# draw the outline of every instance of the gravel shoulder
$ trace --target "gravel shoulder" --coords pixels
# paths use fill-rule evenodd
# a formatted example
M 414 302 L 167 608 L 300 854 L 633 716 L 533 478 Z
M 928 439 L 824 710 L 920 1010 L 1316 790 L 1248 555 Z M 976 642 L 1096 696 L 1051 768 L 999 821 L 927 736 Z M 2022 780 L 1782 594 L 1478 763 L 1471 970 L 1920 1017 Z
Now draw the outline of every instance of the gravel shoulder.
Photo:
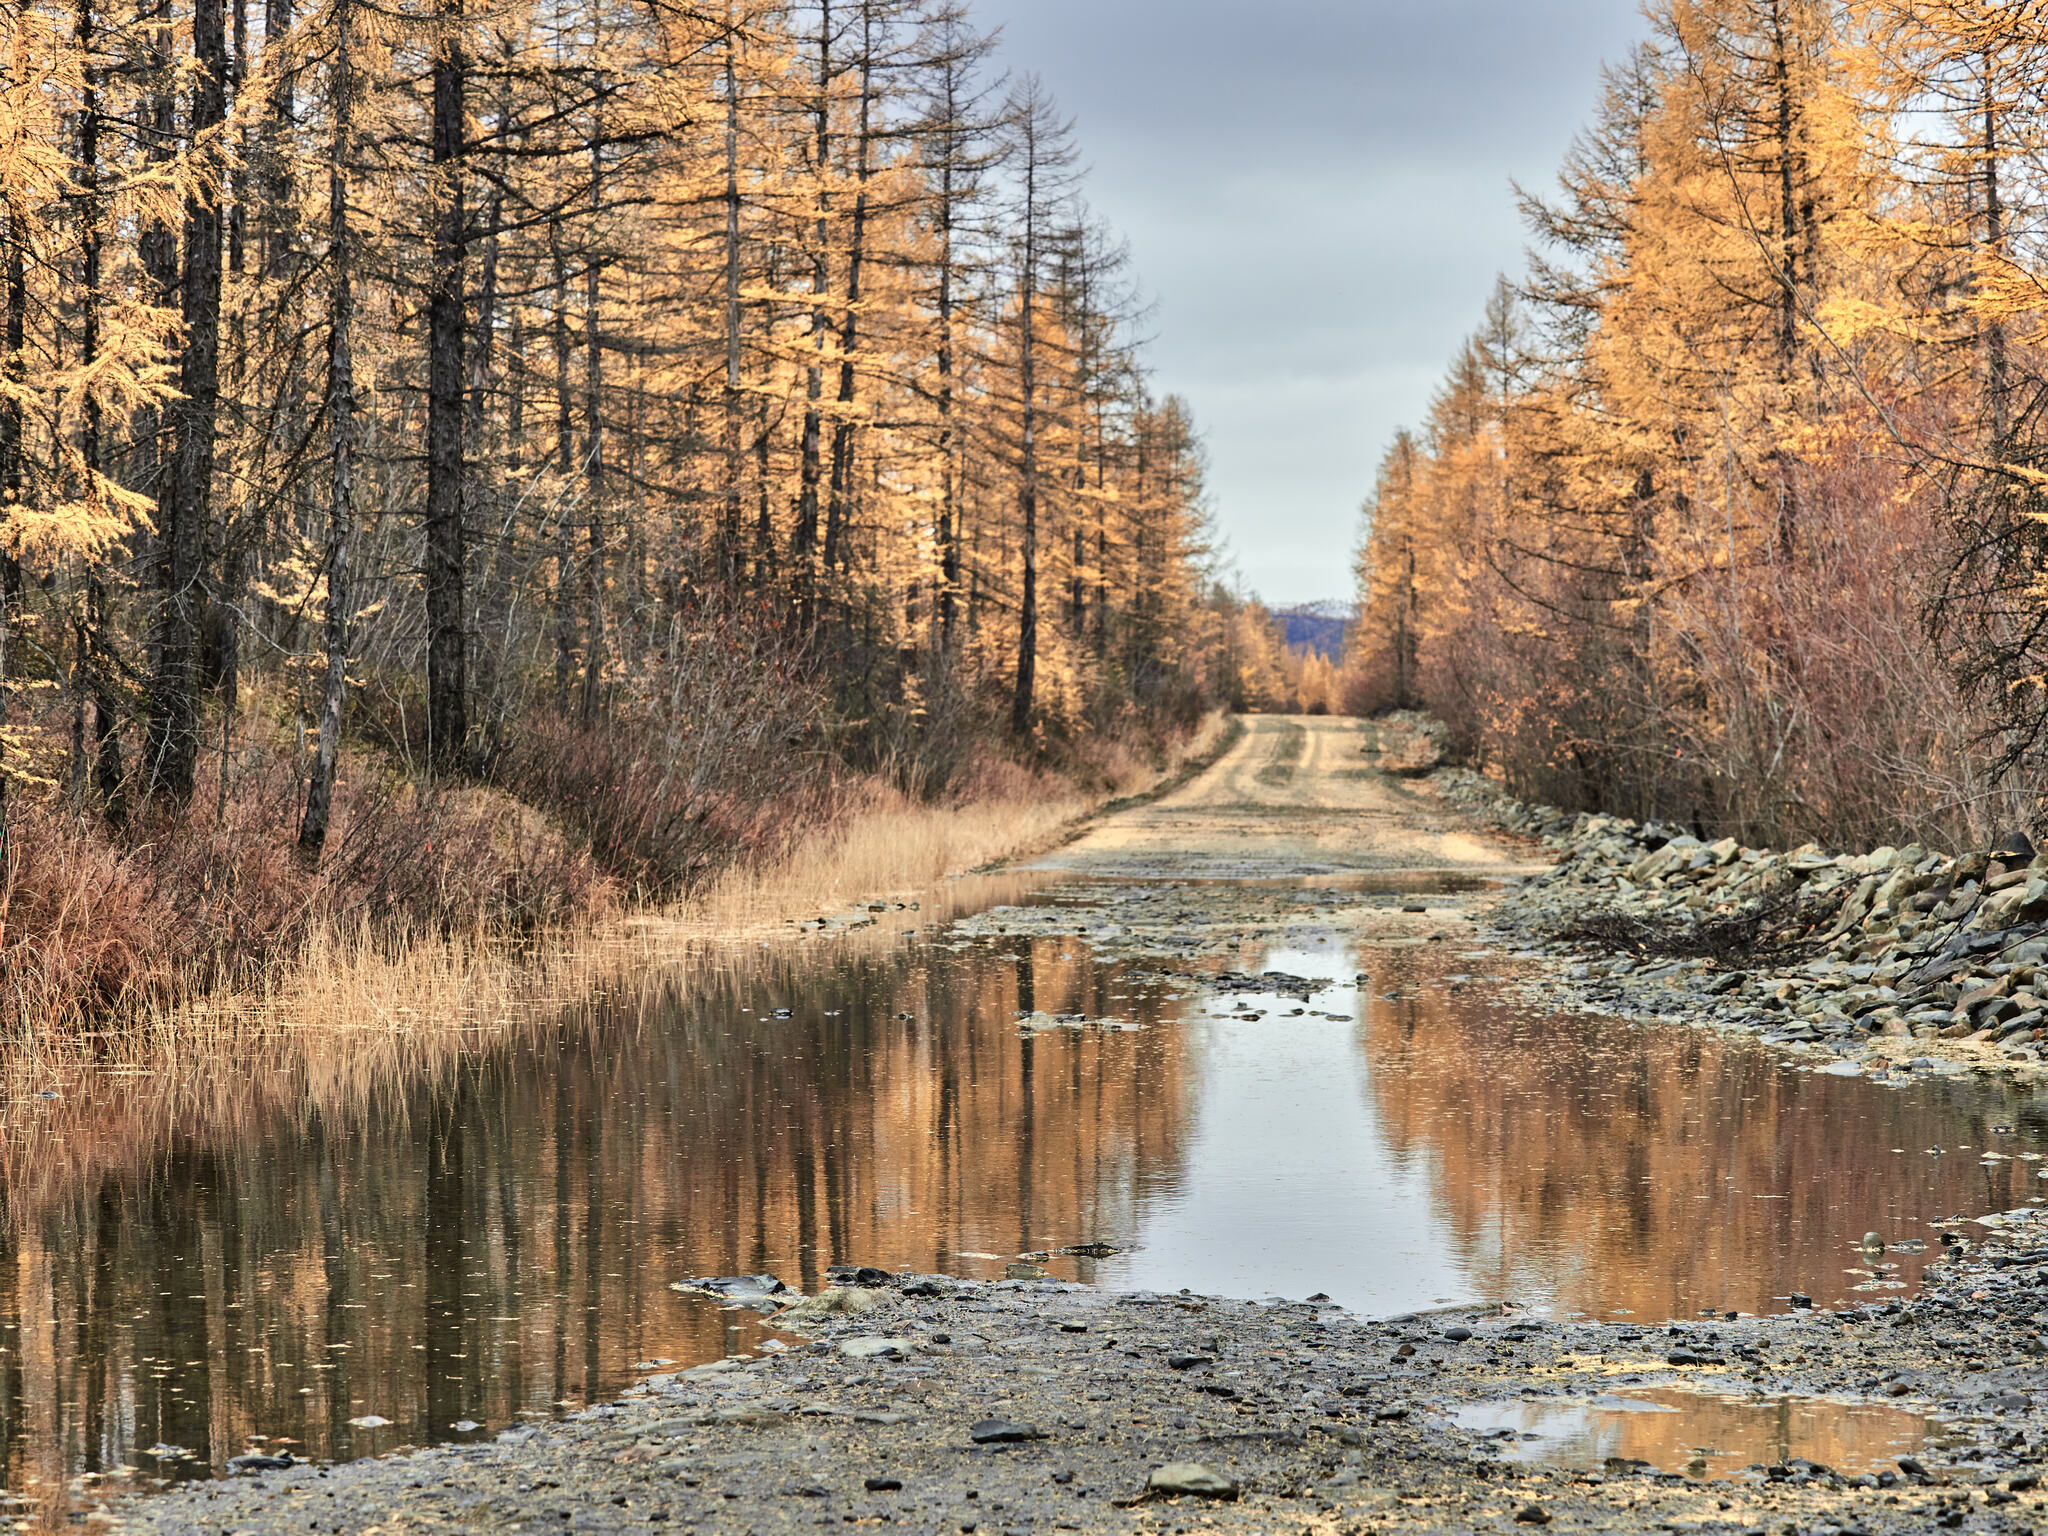
M 1772 1046 L 1835 1071 L 1898 1080 L 1920 1073 L 1977 1073 L 2023 1082 L 2048 1080 L 2048 858 L 2017 833 L 1992 848 L 1948 856 L 1917 845 L 1838 854 L 1811 844 L 1787 851 L 1744 847 L 1731 838 L 1708 842 L 1673 824 L 1561 812 L 1517 803 L 1468 770 L 1447 770 L 1428 785 L 1443 805 L 1479 816 L 1543 849 L 1553 867 L 1509 891 L 1487 914 L 1486 931 L 1494 941 L 1550 961 L 1543 983 L 1547 998 L 1624 1016 L 1746 1031 Z

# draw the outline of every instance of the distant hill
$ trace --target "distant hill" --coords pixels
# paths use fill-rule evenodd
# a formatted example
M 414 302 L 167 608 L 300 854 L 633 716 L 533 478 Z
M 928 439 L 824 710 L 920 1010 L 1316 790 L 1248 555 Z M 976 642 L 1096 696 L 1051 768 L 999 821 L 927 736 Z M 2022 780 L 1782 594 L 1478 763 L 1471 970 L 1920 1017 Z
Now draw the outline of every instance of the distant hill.
M 1281 624 L 1286 642 L 1291 648 L 1312 651 L 1334 662 L 1341 660 L 1348 631 L 1355 618 L 1355 607 L 1349 602 L 1331 600 L 1297 605 L 1273 610 L 1275 619 Z

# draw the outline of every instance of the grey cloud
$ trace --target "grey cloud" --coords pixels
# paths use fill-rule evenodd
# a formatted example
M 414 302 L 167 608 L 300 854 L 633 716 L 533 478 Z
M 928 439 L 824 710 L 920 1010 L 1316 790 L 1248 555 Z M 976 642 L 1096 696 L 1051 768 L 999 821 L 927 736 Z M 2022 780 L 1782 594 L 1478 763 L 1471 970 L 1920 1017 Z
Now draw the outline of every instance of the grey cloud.
M 1219 525 L 1249 586 L 1279 602 L 1341 595 L 1362 498 L 1392 431 L 1417 419 L 1453 350 L 1476 322 L 1495 273 L 1520 267 L 1522 241 L 1508 182 L 1545 184 L 1594 101 L 1600 62 L 1620 56 L 1642 32 L 1632 0 L 1265 0 L 980 0 L 983 24 L 1003 24 L 1007 66 L 1037 71 L 1078 123 L 1091 203 L 1130 240 L 1136 274 L 1158 303 L 1151 354 L 1160 388 L 1187 395 L 1209 441 Z

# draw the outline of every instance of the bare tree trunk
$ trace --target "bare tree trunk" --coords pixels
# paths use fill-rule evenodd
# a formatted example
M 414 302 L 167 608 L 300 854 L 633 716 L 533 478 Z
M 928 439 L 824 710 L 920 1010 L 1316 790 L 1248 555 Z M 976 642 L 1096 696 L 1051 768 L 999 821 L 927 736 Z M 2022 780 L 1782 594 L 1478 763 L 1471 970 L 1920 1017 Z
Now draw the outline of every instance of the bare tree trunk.
M 100 189 L 101 81 L 94 0 L 75 0 L 74 43 L 87 65 L 78 127 L 77 166 L 81 258 L 79 308 L 81 362 L 89 371 L 101 355 L 102 241 Z M 104 576 L 96 561 L 85 570 L 84 612 L 77 619 L 75 640 L 80 666 L 77 709 L 89 698 L 93 708 L 93 781 L 101 797 L 107 822 L 118 828 L 125 820 L 117 707 L 111 681 L 106 636 L 107 615 Z M 95 482 L 104 471 L 105 432 L 104 409 L 96 393 L 88 391 L 83 403 L 80 453 L 88 480 Z M 85 755 L 81 720 L 78 754 Z
M 587 561 L 584 576 L 586 650 L 579 712 L 586 725 L 596 719 L 606 648 L 605 616 L 603 602 L 608 535 L 605 519 L 605 465 L 603 455 L 600 316 L 602 264 L 598 255 L 596 222 L 602 208 L 602 124 L 592 120 L 590 202 L 592 217 L 590 248 L 585 258 L 585 458 Z
M 572 598 L 574 565 L 569 510 L 575 476 L 572 399 L 570 385 L 570 345 L 567 316 L 568 289 L 561 214 L 558 208 L 549 223 L 549 245 L 553 284 L 553 312 L 551 320 L 555 382 L 555 456 L 560 486 L 556 516 L 554 553 L 556 583 L 555 646 L 555 689 L 558 708 L 566 711 L 574 664 L 576 623 Z
M 813 169 L 820 188 L 812 258 L 812 292 L 815 300 L 809 321 L 815 357 L 806 374 L 806 403 L 800 442 L 799 496 L 791 549 L 798 627 L 808 629 L 816 617 L 816 550 L 818 530 L 821 434 L 822 364 L 820 360 L 831 325 L 822 301 L 829 284 L 827 247 L 830 193 L 824 190 L 830 172 L 831 0 L 820 0 L 817 90 L 814 113 Z
M 0 405 L 0 494 L 10 506 L 20 504 L 26 487 L 25 426 L 21 387 L 26 371 L 26 237 L 17 218 L 10 216 L 6 229 L 4 353 L 0 368 L 12 388 L 4 405 Z M 21 578 L 19 562 L 13 554 L 0 554 L 0 732 L 4 732 L 9 710 L 7 663 L 9 644 L 17 618 Z M 7 762 L 4 738 L 0 738 L 0 892 L 11 888 L 10 791 L 14 765 Z
M 723 400 L 723 451 L 725 484 L 723 490 L 722 573 L 728 584 L 737 584 L 742 566 L 741 541 L 742 376 L 740 270 L 740 194 L 738 176 L 739 112 L 736 59 L 738 40 L 735 6 L 728 0 L 723 75 L 726 103 L 724 142 L 725 167 L 724 208 L 725 382 Z M 765 561 L 767 550 L 764 542 L 759 556 Z
M 331 448 L 326 563 L 328 589 L 324 624 L 325 662 L 316 754 L 299 839 L 300 855 L 310 864 L 318 864 L 328 832 L 344 704 L 352 612 L 349 562 L 355 521 L 354 460 L 357 433 L 353 356 L 353 255 L 348 207 L 348 162 L 352 124 L 352 0 L 337 0 L 335 15 L 335 74 L 328 212 L 330 288 L 329 361 L 326 413 Z
M 502 182 L 493 182 L 487 201 L 476 299 L 466 359 L 465 433 L 466 461 L 464 507 L 475 538 L 490 541 L 488 556 L 478 547 L 482 592 L 474 593 L 466 633 L 480 639 L 499 630 L 505 607 L 505 531 L 502 518 L 503 482 L 490 473 L 494 443 L 488 433 L 490 392 L 496 360 L 505 189 Z M 473 732 L 482 727 L 473 751 L 485 762 L 492 752 L 502 711 L 499 666 L 503 648 L 481 643 L 469 660 L 471 701 L 479 706 L 483 719 L 470 721 Z M 510 81 L 501 81 L 494 141 L 502 145 L 510 139 L 513 112 Z
M 262 268 L 269 277 L 277 278 L 288 272 L 295 249 L 296 209 L 289 162 L 285 152 L 286 138 L 296 123 L 296 83 L 293 71 L 281 70 L 272 80 L 268 119 L 269 136 L 260 179 L 264 197 Z M 285 40 L 294 22 L 293 0 L 265 0 L 265 52 Z
M 859 306 L 861 302 L 865 236 L 869 205 L 868 185 L 872 172 L 872 106 L 874 67 L 873 17 L 875 0 L 862 0 L 862 47 L 859 66 L 860 96 L 856 150 L 856 194 L 852 211 L 847 264 L 846 304 L 840 330 L 840 361 L 837 400 L 841 408 L 835 419 L 822 564 L 827 571 L 847 563 L 845 548 L 853 472 L 853 426 L 851 409 L 856 389 L 855 351 L 857 346 Z
M 1778 370 L 1780 384 L 1789 388 L 1796 372 L 1799 273 L 1798 266 L 1799 209 L 1795 193 L 1795 113 L 1784 0 L 1771 0 L 1770 19 L 1773 47 L 1772 71 L 1776 97 L 1777 173 L 1779 199 L 1778 260 Z M 1790 458 L 1781 447 L 1770 453 L 1777 469 L 1777 533 L 1781 551 L 1789 556 L 1795 543 L 1798 512 L 1792 483 Z
M 210 517 L 218 405 L 222 269 L 222 180 L 217 145 L 203 157 L 198 179 L 185 204 L 181 306 L 185 332 L 180 363 L 181 398 L 170 410 L 175 429 L 175 459 L 159 509 L 158 656 L 151 691 L 147 754 L 149 789 L 181 805 L 190 799 L 195 783 L 198 747 L 197 652 L 205 614 L 203 566 Z M 190 134 L 195 143 L 217 132 L 226 119 L 227 39 L 222 0 L 194 0 L 192 22 L 195 77 L 190 112 Z
M 1990 427 L 1991 451 L 1994 462 L 2003 462 L 2007 455 L 2010 434 L 2009 403 L 2010 383 L 2006 332 L 2003 322 L 1995 319 L 1986 326 L 1983 338 L 1986 358 L 1986 420 Z M 1985 248 L 1995 255 L 2003 252 L 2005 225 L 1998 161 L 2000 150 L 1992 88 L 1991 66 L 1988 58 L 1984 61 L 1982 95 L 1982 157 L 1985 188 Z
M 938 377 L 937 406 L 939 421 L 938 447 L 941 464 L 941 498 L 937 529 L 940 563 L 938 605 L 940 647 L 948 656 L 953 652 L 960 571 L 959 506 L 960 488 L 956 448 L 953 314 L 955 173 L 950 153 L 941 170 L 937 307 L 939 334 L 936 363 Z M 954 110 L 949 89 L 948 112 Z
M 149 39 L 148 69 L 151 79 L 146 135 L 147 163 L 158 170 L 172 159 L 177 138 L 175 64 L 171 51 L 172 27 L 158 16 L 161 0 L 137 0 L 137 22 Z M 139 451 L 135 471 L 136 487 L 161 505 L 170 497 L 169 484 L 174 455 L 166 450 L 166 412 L 150 404 L 139 413 L 135 430 Z M 178 236 L 169 222 L 153 221 L 144 226 L 138 239 L 138 252 L 153 303 L 174 303 L 178 288 Z M 163 529 L 159 526 L 155 548 L 161 559 Z M 153 648 L 161 643 L 160 625 L 150 640 Z
M 1036 454 L 1035 342 L 1034 330 L 1035 278 L 1029 275 L 1036 262 L 1032 236 L 1027 233 L 1020 356 L 1020 373 L 1023 404 L 1021 461 L 1018 499 L 1022 573 L 1019 606 L 1018 646 L 1011 723 L 1013 733 L 1021 737 L 1030 731 L 1033 712 L 1037 639 L 1037 531 L 1038 497 Z
M 426 447 L 425 575 L 430 756 L 437 765 L 450 769 L 461 765 L 467 744 L 466 531 L 464 524 L 464 264 L 466 240 L 464 198 L 466 56 L 464 52 L 462 0 L 436 0 L 432 100 L 431 160 L 436 173 L 436 210 L 427 311 L 429 360 Z

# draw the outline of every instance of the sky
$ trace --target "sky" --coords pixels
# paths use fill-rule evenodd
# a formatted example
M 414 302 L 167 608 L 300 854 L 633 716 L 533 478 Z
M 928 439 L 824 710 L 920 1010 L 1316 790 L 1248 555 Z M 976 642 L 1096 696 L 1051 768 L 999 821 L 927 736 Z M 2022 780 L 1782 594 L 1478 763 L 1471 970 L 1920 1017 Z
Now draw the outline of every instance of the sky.
M 1510 183 L 1547 189 L 1575 132 L 1591 117 L 1602 62 L 1621 57 L 1645 30 L 1634 0 L 977 0 L 975 16 L 1003 29 L 1003 65 L 1036 72 L 1076 124 L 1090 204 L 1129 241 L 1135 275 L 1156 306 L 1149 325 L 1155 389 L 1185 396 L 1206 438 L 1216 519 L 1244 588 L 1276 604 L 1347 598 L 1361 505 L 1392 433 L 1419 421 L 1458 344 L 1476 327 L 1497 273 L 1520 270 L 1525 243 Z

